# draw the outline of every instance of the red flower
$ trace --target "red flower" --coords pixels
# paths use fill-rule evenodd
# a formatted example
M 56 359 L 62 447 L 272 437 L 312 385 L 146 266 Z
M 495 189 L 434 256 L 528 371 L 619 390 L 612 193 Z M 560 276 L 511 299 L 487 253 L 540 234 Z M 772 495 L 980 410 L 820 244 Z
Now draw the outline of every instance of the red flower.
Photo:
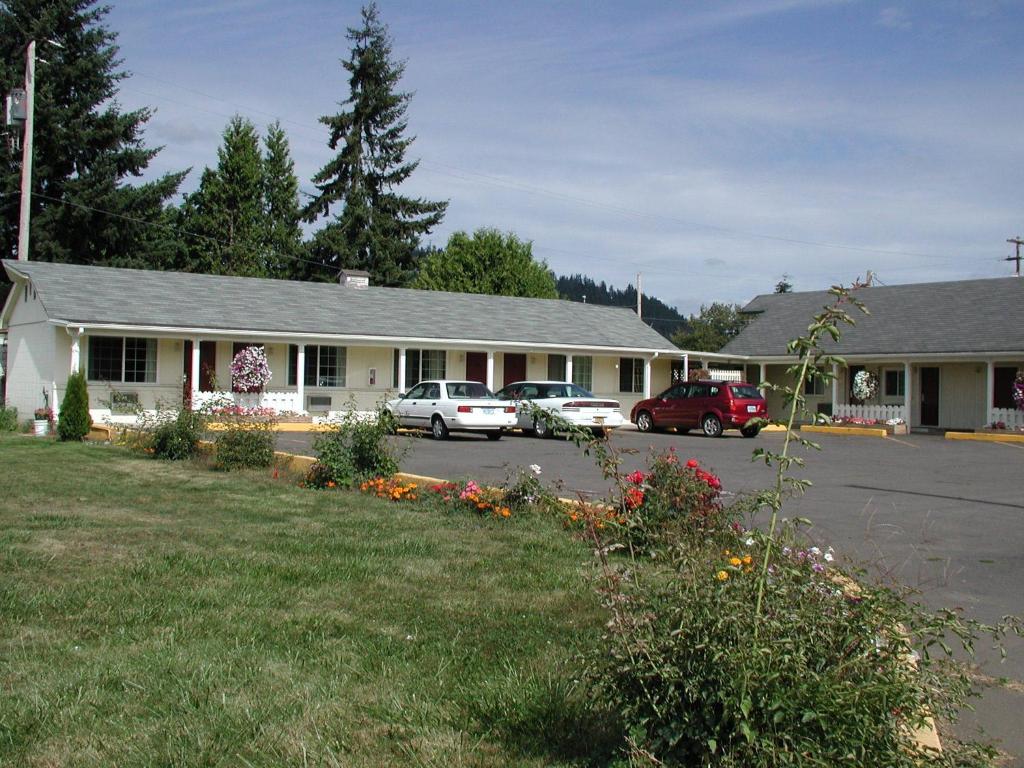
M 645 475 L 642 471 L 638 470 L 632 473 L 628 474 L 625 479 L 629 482 L 635 485 L 639 485 L 643 483 L 645 479 Z
M 624 502 L 626 507 L 631 510 L 635 510 L 643 504 L 644 500 L 644 492 L 638 488 L 630 488 L 625 491 Z
M 695 459 L 692 458 L 687 461 L 686 466 L 689 468 L 694 469 L 699 466 L 699 462 Z

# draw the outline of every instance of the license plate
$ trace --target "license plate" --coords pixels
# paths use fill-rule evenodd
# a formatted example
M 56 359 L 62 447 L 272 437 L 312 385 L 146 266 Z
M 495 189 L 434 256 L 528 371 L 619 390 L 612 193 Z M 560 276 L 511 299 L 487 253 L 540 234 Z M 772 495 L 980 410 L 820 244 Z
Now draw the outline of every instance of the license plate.
M 597 416 L 595 417 L 594 418 L 594 422 L 598 424 L 603 424 L 604 420 L 605 422 L 605 417 L 601 416 Z
M 758 410 L 756 405 L 748 405 L 747 408 L 747 412 L 750 413 L 754 413 Z
M 493 415 L 496 409 L 492 408 L 483 408 L 482 410 L 485 415 Z

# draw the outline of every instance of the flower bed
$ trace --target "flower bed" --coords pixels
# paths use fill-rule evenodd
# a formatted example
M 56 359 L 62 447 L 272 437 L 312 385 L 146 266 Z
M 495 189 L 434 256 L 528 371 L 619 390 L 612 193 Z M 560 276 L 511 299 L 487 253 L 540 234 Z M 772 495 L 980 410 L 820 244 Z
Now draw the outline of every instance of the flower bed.
M 833 417 L 830 422 L 815 426 L 834 427 L 867 427 L 885 429 L 888 434 L 909 434 L 909 427 L 903 419 L 899 418 L 885 420 L 857 417 Z

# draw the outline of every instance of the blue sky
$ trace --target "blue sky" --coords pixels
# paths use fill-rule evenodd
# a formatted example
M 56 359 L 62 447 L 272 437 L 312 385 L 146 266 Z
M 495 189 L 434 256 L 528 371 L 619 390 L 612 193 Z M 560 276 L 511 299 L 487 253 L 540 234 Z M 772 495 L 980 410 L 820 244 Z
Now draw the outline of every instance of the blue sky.
M 787 274 L 797 290 L 815 290 L 874 271 L 885 284 L 1011 275 L 1007 238 L 1024 232 L 1024 1 L 948 0 L 857 2 L 850 0 L 723 0 L 719 2 L 436 2 L 381 0 L 379 10 L 393 37 L 395 56 L 408 62 L 402 87 L 415 93 L 408 112 L 413 156 L 422 162 L 404 192 L 451 203 L 444 223 L 429 239 L 441 246 L 453 231 L 493 226 L 534 242 L 534 252 L 560 274 L 582 272 L 622 287 L 642 272 L 644 290 L 689 313 L 712 301 L 745 302 Z M 261 126 L 279 117 L 289 136 L 301 185 L 311 191 L 310 177 L 332 156 L 319 120 L 347 96 L 345 30 L 359 22 L 359 3 L 313 0 L 135 0 L 116 3 L 108 18 L 131 76 L 118 96 L 124 107 L 150 106 L 158 110 L 145 133 L 149 144 L 166 146 L 151 168 L 154 173 L 193 166 L 186 188 L 195 187 L 203 167 L 214 164 L 224 125 L 237 112 Z

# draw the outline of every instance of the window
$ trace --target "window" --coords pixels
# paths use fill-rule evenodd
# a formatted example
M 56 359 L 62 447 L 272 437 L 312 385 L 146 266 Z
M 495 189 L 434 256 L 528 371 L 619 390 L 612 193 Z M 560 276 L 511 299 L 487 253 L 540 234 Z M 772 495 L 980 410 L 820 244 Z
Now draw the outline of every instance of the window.
M 444 379 L 446 375 L 446 350 L 419 350 L 411 349 L 406 351 L 406 365 L 404 389 L 407 390 L 418 382 L 428 379 Z M 393 363 L 393 381 L 398 383 L 399 350 L 395 349 Z
M 547 379 L 555 381 L 564 381 L 566 369 L 566 356 L 559 354 L 548 354 L 548 362 Z
M 136 383 L 156 383 L 157 339 L 129 337 L 96 337 L 89 338 L 88 379 L 94 381 L 102 381 Z
M 590 356 L 578 356 L 574 355 L 572 358 L 573 371 L 572 378 L 572 382 L 586 390 L 593 391 L 593 358 Z
M 346 383 L 346 375 L 347 351 L 345 347 L 322 346 L 306 346 L 304 381 L 307 386 L 320 387 L 344 387 Z
M 825 394 L 825 382 L 820 371 L 809 367 L 804 384 L 804 395 L 815 396 L 821 396 Z
M 619 369 L 619 391 L 635 393 L 643 392 L 644 388 L 644 361 L 639 358 L 620 358 Z
M 887 397 L 903 397 L 905 394 L 905 378 L 903 370 L 886 370 L 884 373 L 884 395 Z

